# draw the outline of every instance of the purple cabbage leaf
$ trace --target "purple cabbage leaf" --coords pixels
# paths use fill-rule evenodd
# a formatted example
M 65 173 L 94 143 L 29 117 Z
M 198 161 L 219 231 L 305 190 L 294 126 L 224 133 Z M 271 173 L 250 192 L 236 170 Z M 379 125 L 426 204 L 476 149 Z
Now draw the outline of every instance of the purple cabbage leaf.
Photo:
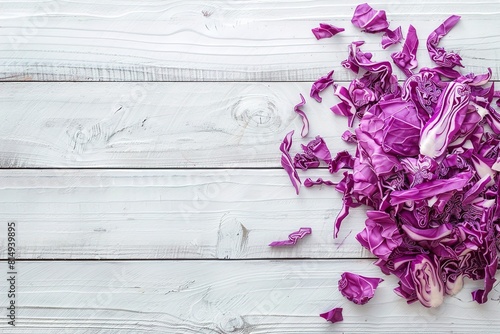
M 327 166 L 330 173 L 342 173 L 342 179 L 337 182 L 316 178 L 306 178 L 304 187 L 331 186 L 342 195 L 342 203 L 334 222 L 333 237 L 337 238 L 342 224 L 352 209 L 363 205 L 367 208 L 364 228 L 355 236 L 360 245 L 377 257 L 375 264 L 385 274 L 395 275 L 399 281 L 394 292 L 408 303 L 418 302 L 426 307 L 437 307 L 442 304 L 446 295 L 454 295 L 460 291 L 468 279 L 482 281 L 482 287 L 473 291 L 470 299 L 481 304 L 487 301 L 496 281 L 500 241 L 500 91 L 495 89 L 492 70 L 488 68 L 479 74 L 461 72 L 461 56 L 438 46 L 440 41 L 458 23 L 460 16 L 452 15 L 431 33 L 427 40 L 428 54 L 437 67 L 419 69 L 416 56 L 419 43 L 416 28 L 410 25 L 401 51 L 391 54 L 392 61 L 407 76 L 400 84 L 388 60 L 376 61 L 371 52 L 366 52 L 363 40 L 348 44 L 347 57 L 341 65 L 356 75 L 347 85 L 332 82 L 333 71 L 318 79 L 311 88 L 310 96 L 321 103 L 320 93 L 331 85 L 339 103 L 330 108 L 333 113 L 347 118 L 348 130 L 334 129 L 351 150 L 330 151 L 322 137 L 318 136 L 302 147 L 292 160 L 290 154 L 293 131 L 287 134 L 281 145 L 282 164 L 298 194 L 301 183 L 297 171 Z M 390 30 L 385 11 L 374 9 L 365 3 L 356 7 L 351 23 L 368 33 L 381 33 L 383 49 L 401 41 L 401 29 Z M 339 289 L 345 298 L 362 305 L 372 298 L 381 279 L 365 277 L 345 272 L 339 282 Z M 337 308 L 321 315 L 333 323 L 342 318 L 341 310 Z M 299 240 L 291 235 L 282 245 Z
M 317 185 L 324 185 L 322 184 L 329 186 L 335 186 L 338 184 L 328 180 L 324 180 L 321 178 L 319 178 L 316 180 L 315 181 L 310 178 L 307 178 L 304 182 L 304 186 L 309 188 Z
M 302 227 L 297 231 L 293 232 L 288 236 L 288 240 L 278 241 L 274 241 L 269 244 L 270 247 L 291 246 L 295 245 L 296 244 L 298 240 L 303 238 L 307 235 L 312 233 L 312 229 L 309 227 Z
M 289 153 L 292 143 L 292 139 L 294 132 L 292 129 L 285 137 L 282 142 L 280 146 L 280 151 L 282 152 L 281 161 L 282 166 L 289 176 L 290 180 L 296 191 L 296 194 L 299 194 L 299 191 L 301 183 L 300 179 L 294 165 L 294 163 Z
M 400 42 L 403 38 L 401 27 L 400 25 L 399 27 L 394 30 L 386 29 L 386 30 L 382 37 L 382 48 L 385 49 L 388 47 Z
M 344 297 L 356 304 L 362 305 L 367 303 L 371 299 L 373 298 L 376 289 L 381 282 L 384 280 L 380 278 L 375 278 L 367 277 L 356 274 L 349 272 L 344 272 L 341 276 L 341 278 L 338 283 L 339 290 Z
M 429 54 L 430 58 L 439 66 L 451 68 L 457 65 L 463 67 L 461 63 L 462 58 L 457 54 L 452 52 L 448 53 L 442 47 L 438 47 L 440 40 L 456 25 L 460 19 L 460 16 L 453 15 L 448 18 L 437 28 L 428 36 L 427 43 L 427 47 Z
M 299 102 L 296 106 L 295 104 L 294 111 L 301 117 L 303 124 L 303 126 L 301 132 L 301 136 L 303 137 L 307 136 L 307 135 L 309 131 L 309 122 L 307 116 L 303 110 L 301 109 L 305 104 L 306 102 L 302 94 L 300 94 L 301 102 Z
M 401 51 L 391 54 L 391 57 L 394 63 L 409 77 L 413 75 L 413 71 L 418 65 L 416 55 L 419 43 L 417 35 L 416 30 L 411 24 L 409 26 L 405 42 Z
M 375 33 L 385 31 L 389 26 L 387 19 L 385 10 L 376 10 L 374 9 L 366 3 L 356 6 L 353 16 L 351 20 L 354 26 L 360 28 L 364 31 L 371 33 Z
M 332 70 L 331 72 L 315 81 L 312 86 L 311 89 L 310 93 L 310 97 L 314 98 L 317 102 L 321 103 L 322 99 L 319 95 L 319 93 L 326 89 L 328 87 L 333 84 L 333 80 L 332 78 L 334 71 Z
M 333 308 L 333 309 L 327 312 L 320 314 L 320 317 L 324 318 L 324 319 L 333 323 L 343 321 L 343 316 L 342 314 L 343 308 Z
M 324 23 L 320 23 L 318 27 L 312 29 L 312 32 L 316 38 L 317 39 L 319 40 L 324 38 L 328 38 L 332 37 L 341 32 L 345 31 L 345 29 L 344 28 L 336 27 L 332 25 Z

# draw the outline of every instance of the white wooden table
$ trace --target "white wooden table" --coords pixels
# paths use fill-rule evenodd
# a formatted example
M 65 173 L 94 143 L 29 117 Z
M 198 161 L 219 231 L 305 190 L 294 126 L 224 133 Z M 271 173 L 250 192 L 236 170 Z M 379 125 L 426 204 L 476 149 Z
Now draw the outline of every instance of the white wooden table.
M 338 239 L 332 239 L 333 221 L 341 205 L 341 195 L 327 188 L 304 189 L 297 197 L 285 172 L 280 168 L 278 144 L 289 130 L 300 132 L 301 120 L 292 110 L 302 92 L 307 97 L 312 81 L 334 69 L 337 83 L 354 78 L 341 67 L 349 41 L 366 39 L 364 50 L 374 52 L 374 59 L 385 59 L 400 46 L 381 51 L 380 36 L 365 35 L 349 23 L 356 2 L 324 0 L 194 0 L 190 1 L 156 0 L 51 1 L 33 0 L 0 2 L 0 252 L 2 272 L 0 278 L 1 333 L 259 333 L 406 332 L 445 333 L 500 332 L 500 288 L 493 289 L 490 301 L 483 306 L 471 301 L 470 293 L 482 283 L 467 281 L 463 291 L 436 309 L 426 309 L 417 303 L 409 305 L 392 292 L 398 280 L 382 275 L 369 255 L 354 238 L 364 224 L 364 211 L 356 210 L 344 223 Z M 380 0 L 370 5 L 386 10 L 392 27 L 414 25 L 420 38 L 419 65 L 431 66 L 424 44 L 428 34 L 452 13 L 463 18 L 441 44 L 461 54 L 467 72 L 483 73 L 490 66 L 496 81 L 500 80 L 500 1 L 400 1 Z M 296 139 L 294 149 L 320 133 L 334 152 L 345 148 L 340 139 L 347 121 L 333 116 L 328 108 L 336 101 L 325 93 L 322 105 L 309 98 L 305 108 L 311 123 L 311 138 Z M 354 305 L 340 295 L 336 284 L 343 270 L 385 278 L 372 300 L 364 306 Z M 17 223 L 16 327 L 7 325 L 7 222 Z M 311 226 L 314 233 L 290 249 L 272 249 L 266 245 L 303 226 Z M 347 28 L 344 34 L 317 42 L 310 30 L 323 21 Z M 317 315 L 334 307 L 344 307 L 344 322 L 330 324 Z M 327 176 L 325 169 L 300 175 Z

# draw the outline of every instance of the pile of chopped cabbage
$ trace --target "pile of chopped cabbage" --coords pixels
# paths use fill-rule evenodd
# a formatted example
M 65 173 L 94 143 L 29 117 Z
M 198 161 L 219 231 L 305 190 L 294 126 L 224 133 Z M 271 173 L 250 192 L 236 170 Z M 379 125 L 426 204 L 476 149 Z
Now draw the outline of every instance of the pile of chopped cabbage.
M 354 130 L 344 132 L 342 139 L 354 146 L 354 156 L 345 151 L 332 155 L 324 140 L 318 136 L 292 158 L 290 154 L 293 132 L 288 133 L 281 146 L 282 157 L 281 162 L 298 194 L 302 183 L 296 169 L 305 170 L 327 165 L 331 173 L 343 172 L 343 179 L 337 183 L 321 179 L 303 181 L 306 188 L 325 183 L 343 194 L 343 206 L 334 223 L 334 236 L 337 236 L 342 221 L 348 214 L 350 209 L 363 205 L 369 208 L 364 228 L 355 238 L 378 259 L 375 263 L 384 274 L 392 274 L 400 278 L 395 292 L 409 303 L 417 301 L 427 307 L 438 307 L 447 295 L 453 295 L 462 289 L 464 278 L 484 281 L 484 287 L 473 292 L 471 297 L 478 303 L 485 303 L 494 283 L 497 270 L 500 226 L 499 185 L 500 157 L 500 114 L 497 110 L 499 93 L 491 82 L 492 70 L 482 74 L 463 74 L 454 68 L 462 66 L 461 57 L 438 46 L 439 42 L 459 21 L 460 17 L 452 15 L 436 28 L 427 38 L 428 54 L 437 67 L 417 69 L 416 53 L 419 42 L 415 28 L 410 25 L 401 51 L 391 54 L 392 61 L 406 76 L 403 83 L 394 75 L 390 61 L 372 59 L 372 53 L 362 51 L 363 41 L 354 41 L 348 47 L 348 55 L 342 66 L 359 75 L 346 87 L 335 84 L 332 71 L 312 84 L 310 96 L 321 103 L 320 93 L 331 86 L 341 102 L 331 108 L 333 113 L 347 117 L 348 126 Z M 369 33 L 382 33 L 382 48 L 397 44 L 404 39 L 400 27 L 390 30 L 385 11 L 372 9 L 367 3 L 356 7 L 351 23 Z M 345 30 L 323 23 L 312 31 L 318 39 L 331 37 Z M 350 283 L 358 286 L 352 291 L 368 291 L 370 295 L 348 295 L 361 303 L 368 301 L 379 281 L 373 278 L 372 289 L 363 289 L 359 277 Z M 308 134 L 307 115 L 300 109 L 306 102 L 301 95 L 302 101 L 294 108 L 304 121 L 302 137 Z M 342 321 L 341 308 L 321 315 L 331 321 Z

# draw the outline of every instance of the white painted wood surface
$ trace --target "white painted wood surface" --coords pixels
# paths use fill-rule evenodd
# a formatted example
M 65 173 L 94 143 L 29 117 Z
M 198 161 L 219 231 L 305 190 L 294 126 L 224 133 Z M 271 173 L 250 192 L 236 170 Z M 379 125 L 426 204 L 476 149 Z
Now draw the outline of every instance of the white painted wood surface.
M 381 50 L 380 35 L 374 36 L 362 33 L 349 22 L 357 2 L 321 0 L 217 0 L 173 1 L 153 0 L 139 1 L 105 0 L 97 2 L 93 0 L 61 1 L 30 0 L 4 2 L 0 3 L 0 44 L 0 78 L 6 80 L 51 81 L 55 80 L 102 81 L 311 81 L 335 68 L 346 58 L 347 45 L 354 40 L 367 40 L 366 49 L 374 53 L 375 59 L 386 59 L 397 47 Z M 460 52 L 468 71 L 483 72 L 491 66 L 498 80 L 500 72 L 497 60 L 500 53 L 499 19 L 500 8 L 498 0 L 480 1 L 404 1 L 382 0 L 372 4 L 387 10 L 392 27 L 403 26 L 404 33 L 411 22 L 424 42 L 429 33 L 451 14 L 462 15 L 462 22 L 441 42 L 448 48 Z M 347 31 L 331 39 L 316 41 L 310 30 L 321 21 L 344 27 Z M 418 60 L 424 66 L 431 66 L 424 44 L 420 42 Z M 347 71 L 339 71 L 334 75 L 337 80 L 348 80 Z
M 2 200 L 0 204 L 0 221 L 15 221 L 18 227 L 20 241 L 17 251 L 20 259 L 217 259 L 282 258 L 357 258 L 370 256 L 353 237 L 363 228 L 364 210 L 355 210 L 343 226 L 338 239 L 333 240 L 333 223 L 341 205 L 341 194 L 330 187 L 304 188 L 298 197 L 283 170 L 226 170 L 219 170 L 84 170 L 0 170 Z M 268 247 L 270 241 L 287 239 L 288 234 L 304 226 L 313 227 L 313 234 L 301 241 L 298 247 L 279 249 Z M 6 239 L 0 240 L 0 258 L 7 259 Z M 328 178 L 328 172 L 324 170 L 309 176 Z M 338 182 L 339 176 L 330 179 Z
M 295 260 L 253 261 L 201 261 L 44 262 L 21 262 L 18 266 L 23 278 L 18 283 L 20 324 L 14 329 L 0 325 L 3 333 L 207 333 L 394 333 L 493 333 L 500 325 L 498 314 L 498 302 L 491 302 L 480 306 L 470 300 L 470 292 L 479 285 L 469 283 L 455 298 L 448 298 L 439 309 L 427 309 L 418 304 L 408 305 L 392 291 L 398 282 L 392 277 L 384 277 L 372 300 L 367 305 L 356 305 L 342 297 L 336 286 L 342 271 L 350 270 L 369 275 L 379 275 L 377 268 L 372 265 L 370 260 L 334 260 L 312 261 Z M 336 324 L 327 323 L 317 315 L 334 307 L 344 307 L 344 321 Z M 493 290 L 492 297 L 498 298 L 499 291 Z M 0 301 L 5 302 L 6 297 L 2 293 Z
M 342 298 L 336 284 L 343 270 L 374 276 L 383 276 L 354 238 L 363 226 L 364 212 L 356 209 L 344 223 L 338 240 L 332 239 L 332 223 L 340 207 L 340 195 L 330 188 L 303 189 L 297 197 L 284 171 L 279 168 L 279 143 L 290 129 L 299 133 L 302 123 L 293 110 L 301 92 L 308 101 L 304 109 L 311 122 L 311 137 L 321 133 L 333 152 L 349 148 L 339 139 L 347 120 L 332 115 L 328 108 L 337 100 L 325 91 L 322 105 L 307 97 L 312 81 L 334 69 L 337 82 L 353 78 L 340 65 L 349 42 L 364 38 L 375 59 L 386 59 L 398 46 L 381 51 L 379 35 L 366 35 L 349 23 L 356 3 L 326 0 L 148 1 L 32 0 L 0 3 L 0 80 L 0 146 L 0 222 L 15 221 L 18 227 L 18 327 L 10 328 L 1 312 L 0 333 L 395 333 L 407 332 L 440 333 L 500 333 L 498 293 L 496 286 L 485 306 L 471 302 L 470 292 L 482 285 L 467 281 L 464 290 L 436 310 L 407 304 L 392 292 L 397 283 L 394 277 L 385 277 L 372 302 L 360 307 Z M 421 41 L 418 54 L 420 66 L 430 66 L 424 42 L 429 32 L 451 14 L 462 15 L 462 20 L 443 40 L 441 45 L 462 55 L 466 72 L 481 73 L 491 66 L 495 80 L 500 79 L 500 1 L 422 1 L 417 3 L 383 0 L 370 4 L 386 11 L 392 27 L 415 25 Z M 271 249 L 266 245 L 303 226 L 312 226 L 313 233 L 291 249 Z M 318 42 L 309 31 L 321 21 L 345 27 L 346 33 Z M 318 314 L 337 306 L 344 307 L 344 323 L 327 324 Z M 6 240 L 4 232 L 0 232 L 0 263 L 6 273 Z M 7 306 L 6 280 L 0 279 L 0 308 Z M 326 169 L 301 173 L 301 177 L 330 177 Z M 293 152 L 309 140 L 295 136 Z
M 0 123 L 0 167 L 122 167 L 131 168 L 242 167 L 280 167 L 279 145 L 286 133 L 294 128 L 299 135 L 302 124 L 300 118 L 292 109 L 300 100 L 299 94 L 305 94 L 308 102 L 304 108 L 310 119 L 312 136 L 321 134 L 333 150 L 350 149 L 339 137 L 347 126 L 346 119 L 332 114 L 329 108 L 338 102 L 331 89 L 323 94 L 325 100 L 320 104 L 307 96 L 312 83 L 198 83 L 186 82 L 178 83 L 0 83 L 0 101 L 3 119 Z M 301 139 L 297 134 L 293 151 L 300 151 L 300 143 L 306 144 L 310 138 Z

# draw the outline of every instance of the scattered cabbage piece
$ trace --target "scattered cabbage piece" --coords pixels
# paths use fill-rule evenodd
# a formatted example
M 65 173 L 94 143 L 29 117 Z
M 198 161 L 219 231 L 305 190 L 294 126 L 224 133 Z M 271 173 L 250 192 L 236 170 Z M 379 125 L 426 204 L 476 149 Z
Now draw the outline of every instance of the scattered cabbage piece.
M 269 246 L 273 247 L 286 246 L 292 246 L 296 244 L 298 240 L 303 238 L 307 235 L 312 233 L 312 229 L 308 227 L 302 227 L 297 231 L 293 232 L 288 236 L 288 240 L 280 241 L 274 241 L 269 244 Z
M 332 70 L 331 72 L 315 81 L 312 86 L 311 89 L 310 93 L 310 97 L 314 98 L 317 102 L 321 103 L 322 99 L 319 95 L 319 93 L 326 89 L 328 87 L 333 84 L 333 80 L 332 78 L 334 71 Z
M 299 102 L 296 106 L 295 104 L 294 111 L 301 117 L 303 124 L 303 126 L 301 132 L 301 136 L 303 137 L 307 136 L 307 135 L 309 131 L 309 122 L 307 116 L 303 110 L 300 108 L 304 106 L 306 102 L 302 94 L 300 94 L 301 102 Z
M 435 260 L 431 260 L 426 254 L 419 254 L 411 261 L 410 268 L 411 276 L 413 280 L 417 297 L 422 304 L 427 307 L 436 307 L 442 305 L 444 298 L 444 288 L 441 276 Z
M 418 184 L 412 188 L 392 191 L 390 204 L 394 205 L 424 200 L 431 200 L 437 196 L 447 193 L 462 190 L 472 177 L 472 173 L 468 172 L 463 172 L 446 179 L 438 179 Z
M 297 153 L 294 158 L 293 164 L 295 168 L 299 168 L 304 171 L 309 169 L 312 168 L 316 168 L 320 166 L 320 161 L 316 156 L 307 154 L 305 153 Z
M 330 161 L 329 166 L 329 172 L 333 174 L 333 173 L 338 172 L 341 168 L 345 168 L 352 169 L 354 166 L 354 159 L 349 152 L 345 151 L 342 151 L 337 153 L 335 157 Z
M 433 158 L 439 157 L 446 152 L 448 146 L 453 140 L 460 129 L 467 113 L 470 100 L 470 87 L 466 84 L 455 82 L 451 82 L 441 94 L 437 103 L 434 113 L 423 127 L 420 136 L 420 153 Z
M 339 233 L 341 224 L 343 220 L 347 217 L 351 208 L 358 207 L 360 204 L 354 201 L 353 194 L 354 182 L 353 175 L 346 172 L 344 172 L 344 176 L 342 180 L 335 186 L 335 189 L 343 194 L 342 202 L 342 206 L 340 211 L 335 219 L 334 226 L 334 238 L 337 238 Z
M 358 90 L 363 91 L 362 98 L 358 100 L 354 99 L 352 94 L 349 95 L 352 102 L 358 111 L 359 116 L 362 116 L 365 109 L 375 102 L 386 96 L 392 96 L 399 95 L 400 89 L 396 76 L 392 72 L 392 65 L 387 61 L 382 61 L 378 62 L 372 61 L 372 54 L 363 52 L 360 47 L 365 42 L 357 41 L 351 43 L 348 48 L 348 58 L 342 62 L 342 66 L 349 69 L 357 74 L 361 68 L 366 71 L 360 79 L 355 79 L 353 82 Z M 354 91 L 354 88 L 349 91 Z M 353 125 L 350 122 L 349 126 Z
M 342 134 L 341 139 L 348 143 L 355 144 L 357 143 L 357 139 L 355 135 L 356 134 L 354 134 L 348 130 L 347 130 Z
M 365 223 L 365 228 L 356 237 L 360 244 L 372 253 L 383 260 L 387 260 L 393 251 L 402 244 L 402 237 L 398 229 L 398 226 L 396 222 L 388 213 L 381 211 L 368 211 L 367 214 L 368 218 Z
M 344 297 L 356 304 L 362 305 L 367 303 L 374 295 L 376 289 L 381 282 L 384 280 L 380 278 L 375 278 L 367 277 L 352 273 L 348 272 L 344 272 L 341 276 L 341 278 L 338 283 L 339 290 Z
M 311 140 L 305 147 L 305 145 L 301 145 L 304 152 L 306 154 L 310 156 L 314 156 L 319 159 L 322 160 L 327 163 L 330 163 L 331 159 L 331 154 L 323 138 L 319 136 L 316 136 L 315 139 Z
M 488 293 L 493 289 L 493 286 L 496 281 L 495 276 L 497 270 L 498 264 L 498 260 L 495 255 L 495 259 L 492 262 L 487 264 L 486 268 L 484 270 L 484 279 L 485 285 L 484 289 L 480 289 L 476 290 L 471 293 L 474 300 L 480 304 L 487 302 Z
M 353 17 L 351 21 L 353 25 L 364 30 L 365 31 L 370 33 L 374 33 L 384 31 L 388 28 L 389 24 L 386 17 L 386 12 L 383 10 L 376 10 L 371 7 L 366 3 L 357 6 L 354 13 Z
M 412 69 L 417 68 L 418 64 L 416 56 L 417 51 L 418 47 L 418 39 L 417 35 L 416 30 L 412 25 L 409 25 L 407 36 L 405 42 L 401 51 L 391 54 L 391 57 L 394 63 L 409 77 L 413 75 Z
M 292 143 L 292 139 L 294 132 L 293 130 L 287 134 L 283 140 L 282 144 L 280 146 L 280 151 L 282 152 L 281 161 L 282 166 L 288 174 L 292 184 L 296 190 L 298 195 L 301 183 L 300 179 L 296 170 L 292 159 L 289 153 Z
M 453 232 L 453 227 L 449 222 L 444 224 L 439 226 L 440 227 L 435 227 L 423 229 L 419 229 L 410 225 L 403 225 L 402 229 L 406 234 L 409 238 L 415 241 L 432 241 L 441 240 L 446 237 L 450 236 Z
M 303 152 L 301 153 L 297 153 L 294 158 L 293 165 L 294 167 L 305 171 L 311 168 L 316 168 L 320 166 L 321 160 L 329 164 L 331 163 L 331 155 L 329 150 L 324 140 L 319 135 L 316 138 L 312 140 L 306 145 L 301 145 Z
M 307 178 L 304 182 L 304 186 L 307 187 L 311 187 L 316 185 L 320 185 L 324 184 L 328 186 L 336 186 L 337 184 L 333 182 L 328 180 L 324 180 L 321 178 L 319 178 L 315 181 L 310 178 Z
M 389 29 L 389 23 L 386 17 L 386 12 L 383 10 L 376 10 L 365 3 L 356 7 L 353 17 L 351 21 L 356 27 L 363 29 L 364 32 L 373 33 L 384 32 L 381 43 L 384 50 L 388 47 L 401 41 L 403 37 L 402 35 L 401 26 L 393 30 Z
M 334 94 L 343 102 L 341 102 L 334 106 L 330 108 L 333 113 L 337 115 L 344 116 L 348 117 L 348 126 L 351 127 L 353 123 L 356 110 L 356 108 L 351 100 L 348 89 L 342 86 L 336 86 Z
M 388 47 L 400 42 L 403 38 L 401 27 L 400 25 L 399 27 L 394 30 L 386 29 L 386 31 L 382 37 L 382 48 L 385 49 Z
M 345 29 L 343 28 L 336 27 L 332 25 L 324 23 L 319 23 L 319 27 L 311 29 L 316 39 L 330 38 L 339 33 L 345 31 Z
M 399 98 L 381 101 L 369 109 L 362 120 L 359 128 L 372 138 L 381 147 L 384 152 L 394 155 L 405 156 L 413 156 L 419 154 L 419 139 L 422 125 L 417 113 L 415 106 L 412 102 L 406 102 Z
M 338 322 L 343 321 L 343 316 L 342 314 L 343 308 L 335 308 L 327 312 L 320 314 L 320 316 L 330 322 L 334 323 Z
M 427 48 L 431 59 L 438 65 L 443 67 L 447 67 L 451 68 L 457 65 L 463 67 L 461 63 L 462 58 L 458 54 L 451 52 L 449 53 L 444 50 L 444 48 L 437 46 L 442 38 L 457 24 L 461 16 L 453 15 L 447 19 L 437 28 L 428 36 L 427 43 Z

